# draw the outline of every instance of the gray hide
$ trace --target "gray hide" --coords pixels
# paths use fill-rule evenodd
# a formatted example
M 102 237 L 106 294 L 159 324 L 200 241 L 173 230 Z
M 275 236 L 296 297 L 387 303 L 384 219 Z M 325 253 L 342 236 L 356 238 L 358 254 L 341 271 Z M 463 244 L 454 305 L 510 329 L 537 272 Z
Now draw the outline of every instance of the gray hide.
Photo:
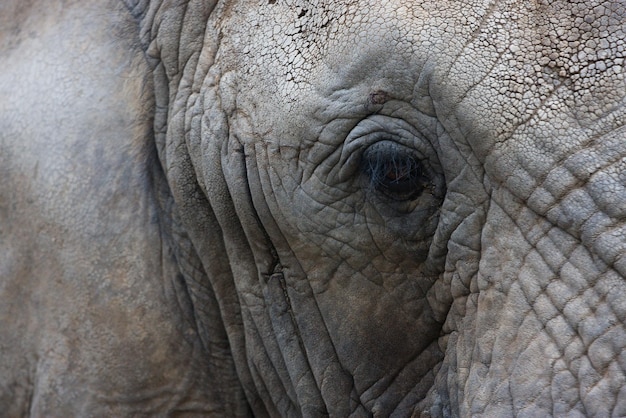
M 218 0 L 121 1 L 105 0 L 0 0 L 0 417 L 107 416 L 463 417 L 626 416 L 626 84 L 624 71 L 626 4 L 623 0 L 592 1 Z

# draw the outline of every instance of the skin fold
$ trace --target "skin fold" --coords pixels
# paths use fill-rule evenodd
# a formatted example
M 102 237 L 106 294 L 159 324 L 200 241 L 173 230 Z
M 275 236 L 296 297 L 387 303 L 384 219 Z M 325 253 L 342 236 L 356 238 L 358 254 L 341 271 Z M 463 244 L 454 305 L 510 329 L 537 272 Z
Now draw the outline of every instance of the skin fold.
M 389 417 L 626 416 L 626 95 L 626 2 L 550 1 L 543 2 L 294 0 L 48 1 L 3 0 L 0 4 L 0 335 L 0 416 L 64 417 L 69 416 Z

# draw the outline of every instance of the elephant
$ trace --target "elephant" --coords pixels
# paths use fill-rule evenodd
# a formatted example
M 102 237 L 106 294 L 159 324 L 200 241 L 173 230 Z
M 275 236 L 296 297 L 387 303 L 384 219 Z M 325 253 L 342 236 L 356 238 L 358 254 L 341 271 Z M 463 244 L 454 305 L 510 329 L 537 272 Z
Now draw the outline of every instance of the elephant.
M 461 1 L 387 0 L 1 0 L 0 15 L 0 416 L 430 417 L 626 416 L 626 3 L 622 0 Z

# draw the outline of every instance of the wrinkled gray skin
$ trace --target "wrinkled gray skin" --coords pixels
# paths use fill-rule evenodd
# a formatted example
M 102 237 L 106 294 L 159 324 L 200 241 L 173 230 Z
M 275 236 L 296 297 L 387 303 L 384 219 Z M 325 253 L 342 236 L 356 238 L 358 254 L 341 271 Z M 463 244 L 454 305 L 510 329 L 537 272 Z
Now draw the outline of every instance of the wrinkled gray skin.
M 1 0 L 0 13 L 0 415 L 38 417 L 189 415 L 242 416 L 626 416 L 626 88 L 624 71 L 626 2 L 591 2 L 339 0 L 183 1 L 49 1 Z M 398 192 L 388 182 L 395 176 L 412 179 Z M 417 160 L 409 171 L 390 169 Z

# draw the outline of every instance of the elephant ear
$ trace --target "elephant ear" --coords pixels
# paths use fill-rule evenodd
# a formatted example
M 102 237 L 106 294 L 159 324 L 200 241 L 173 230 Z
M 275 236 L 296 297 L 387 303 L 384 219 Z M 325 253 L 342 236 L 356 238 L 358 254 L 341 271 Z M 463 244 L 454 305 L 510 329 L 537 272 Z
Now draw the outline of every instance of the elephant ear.
M 190 318 L 201 340 L 215 385 L 211 388 L 218 415 L 229 416 L 251 416 L 250 405 L 257 411 L 262 410 L 248 369 L 244 350 L 235 351 L 231 347 L 244 347 L 244 338 L 240 310 L 226 247 L 225 234 L 207 197 L 203 169 L 208 162 L 216 170 L 220 169 L 219 158 L 220 152 L 208 159 L 202 159 L 202 141 L 198 135 L 200 126 L 204 119 L 211 121 L 210 144 L 222 144 L 227 136 L 226 118 L 220 108 L 220 102 L 212 92 L 216 85 L 209 78 L 218 76 L 213 67 L 218 44 L 215 14 L 221 13 L 216 9 L 217 1 L 170 1 L 161 2 L 127 1 L 127 6 L 138 21 L 141 41 L 146 58 L 152 69 L 151 80 L 146 80 L 146 86 L 154 86 L 154 134 L 156 158 L 148 169 L 152 176 L 155 196 L 159 207 L 163 238 L 174 253 L 184 285 L 180 302 L 184 310 L 191 310 Z M 200 91 L 200 87 L 208 82 L 208 87 Z M 205 96 L 215 100 L 206 102 Z M 232 201 L 222 194 L 225 201 Z

